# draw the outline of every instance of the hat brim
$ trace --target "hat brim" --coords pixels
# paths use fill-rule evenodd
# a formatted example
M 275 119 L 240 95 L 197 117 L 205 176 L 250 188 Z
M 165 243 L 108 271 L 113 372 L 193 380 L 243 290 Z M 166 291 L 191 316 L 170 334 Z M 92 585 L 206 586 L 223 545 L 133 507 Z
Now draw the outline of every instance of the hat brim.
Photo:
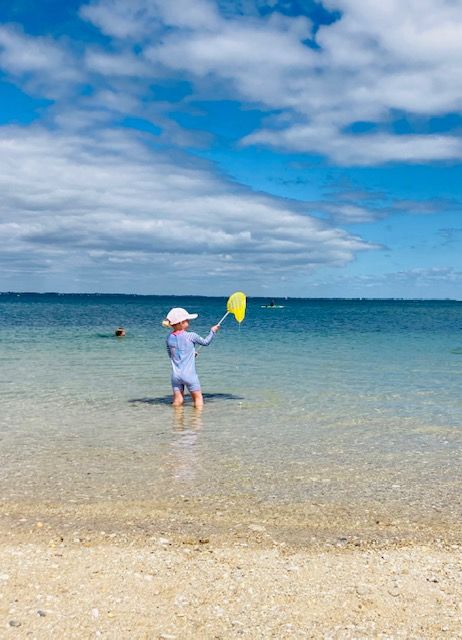
M 199 314 L 195 313 L 197 314 L 188 314 L 178 319 L 169 320 L 168 318 L 162 322 L 163 326 L 173 326 L 182 322 L 185 320 L 192 320 L 197 318 Z

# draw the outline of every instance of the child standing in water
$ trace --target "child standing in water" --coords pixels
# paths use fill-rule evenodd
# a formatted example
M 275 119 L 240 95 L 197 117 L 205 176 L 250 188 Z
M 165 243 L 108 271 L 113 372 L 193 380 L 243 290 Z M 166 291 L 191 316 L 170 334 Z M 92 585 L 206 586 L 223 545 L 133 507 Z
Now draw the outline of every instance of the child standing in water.
M 199 380 L 195 367 L 195 359 L 196 355 L 195 346 L 197 344 L 205 346 L 209 345 L 213 339 L 215 334 L 219 329 L 220 325 L 213 326 L 205 339 L 196 333 L 185 331 L 189 326 L 189 320 L 197 318 L 199 314 L 191 314 L 182 308 L 174 308 L 169 311 L 166 319 L 168 324 L 173 330 L 167 338 L 167 351 L 171 361 L 172 369 L 173 406 L 181 406 L 184 401 L 184 387 L 186 386 L 192 397 L 195 408 L 201 409 L 203 405 L 203 398 Z

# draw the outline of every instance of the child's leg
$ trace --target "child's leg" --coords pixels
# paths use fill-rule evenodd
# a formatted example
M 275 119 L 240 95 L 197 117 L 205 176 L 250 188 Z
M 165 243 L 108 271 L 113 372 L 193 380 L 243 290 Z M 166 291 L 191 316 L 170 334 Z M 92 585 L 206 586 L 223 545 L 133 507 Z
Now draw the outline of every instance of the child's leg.
M 184 401 L 184 391 L 179 389 L 174 389 L 173 392 L 173 396 L 172 405 L 177 407 L 183 405 Z
M 194 407 L 198 409 L 202 409 L 204 403 L 203 398 L 202 392 L 200 390 L 198 391 L 191 391 L 191 396 L 193 400 L 194 406 Z

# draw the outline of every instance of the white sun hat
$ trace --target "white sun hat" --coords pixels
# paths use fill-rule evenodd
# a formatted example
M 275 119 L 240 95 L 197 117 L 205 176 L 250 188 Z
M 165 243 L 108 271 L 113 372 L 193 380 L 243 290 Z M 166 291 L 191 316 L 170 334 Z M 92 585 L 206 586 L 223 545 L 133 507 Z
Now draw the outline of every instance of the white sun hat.
M 172 326 L 181 322 L 185 320 L 196 319 L 198 316 L 198 314 L 191 314 L 187 312 L 184 308 L 172 308 L 167 315 L 166 319 Z

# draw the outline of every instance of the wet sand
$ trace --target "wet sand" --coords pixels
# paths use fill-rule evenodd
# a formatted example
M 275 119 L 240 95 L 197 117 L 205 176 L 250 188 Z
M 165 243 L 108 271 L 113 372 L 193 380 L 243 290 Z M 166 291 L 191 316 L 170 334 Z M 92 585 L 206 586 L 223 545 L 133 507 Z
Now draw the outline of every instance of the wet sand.
M 420 520 L 407 512 L 381 513 L 378 504 L 351 511 L 325 504 L 285 505 L 258 504 L 249 500 L 181 498 L 172 501 L 145 503 L 112 502 L 88 504 L 11 502 L 2 504 L 0 530 L 0 638 L 97 638 L 126 639 L 243 638 L 462 638 L 462 547 L 459 543 L 460 526 L 437 513 Z

